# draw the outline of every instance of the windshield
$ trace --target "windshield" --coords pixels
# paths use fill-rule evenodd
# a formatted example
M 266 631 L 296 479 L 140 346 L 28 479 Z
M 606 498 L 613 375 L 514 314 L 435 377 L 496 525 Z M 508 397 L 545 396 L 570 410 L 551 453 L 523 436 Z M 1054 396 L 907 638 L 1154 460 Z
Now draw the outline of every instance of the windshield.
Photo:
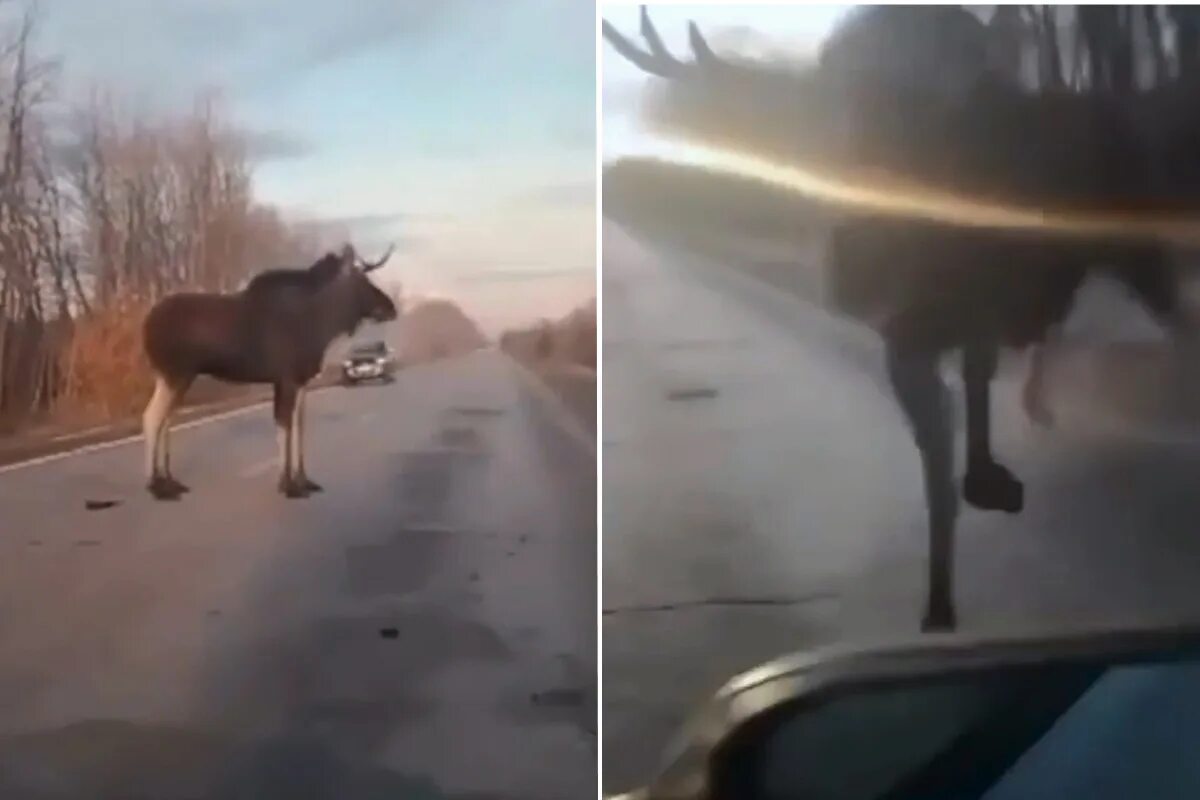
M 387 348 L 384 343 L 371 343 L 373 344 L 361 345 L 356 347 L 352 350 L 351 354 L 355 356 L 376 356 L 386 354 Z
M 1200 732 L 1200 664 L 1180 663 L 1098 668 L 1082 665 L 1038 669 L 874 692 L 829 701 L 793 717 L 774 733 L 757 766 L 758 777 L 751 795 L 766 800 L 1020 800 L 1073 797 L 1171 800 L 1200 797 L 1200 764 L 1191 754 Z

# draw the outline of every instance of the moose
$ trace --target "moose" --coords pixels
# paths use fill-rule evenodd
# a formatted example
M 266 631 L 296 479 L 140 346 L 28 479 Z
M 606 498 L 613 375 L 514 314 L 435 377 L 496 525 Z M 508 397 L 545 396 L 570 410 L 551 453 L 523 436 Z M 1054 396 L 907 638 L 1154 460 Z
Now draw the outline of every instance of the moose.
M 1200 216 L 1196 157 L 1181 146 L 1200 134 L 1200 121 L 1188 106 L 1154 128 L 1111 97 L 1023 93 L 1017 88 L 982 80 L 950 99 L 920 89 L 718 57 L 693 22 L 688 28 L 693 60 L 679 60 L 667 50 L 642 7 L 642 49 L 605 21 L 602 34 L 620 55 L 659 81 L 647 110 L 651 124 L 682 139 L 758 153 L 788 162 L 833 166 L 856 176 L 884 173 L 967 197 L 1052 212 L 1062 209 L 1111 221 L 1082 232 L 1032 227 L 1025 229 L 844 209 L 832 221 L 820 284 L 831 291 L 816 302 L 875 331 L 882 338 L 889 383 L 914 439 L 922 464 L 930 552 L 924 630 L 954 629 L 953 578 L 954 536 L 959 508 L 950 396 L 939 372 L 942 359 L 951 352 L 961 352 L 967 414 L 967 460 L 961 496 L 977 509 L 1018 513 L 1024 506 L 1024 486 L 994 455 L 990 439 L 990 389 L 1001 347 L 1023 348 L 1043 340 L 1048 330 L 1065 318 L 1084 279 L 1102 269 L 1121 282 L 1182 342 L 1194 335 L 1170 245 L 1157 232 Z M 1137 112 L 1163 108 L 1188 92 L 1176 87 L 1149 100 Z
M 307 268 L 266 270 L 253 277 L 240 291 L 229 294 L 188 292 L 167 295 L 152 307 L 143 324 L 144 349 L 155 376 L 155 388 L 143 415 L 147 490 L 158 500 L 176 500 L 189 490 L 170 471 L 169 433 L 170 417 L 198 375 L 207 375 L 227 383 L 272 384 L 274 391 L 274 418 L 277 425 L 282 466 L 278 489 L 288 498 L 303 498 L 323 489 L 306 475 L 303 452 L 306 385 L 320 372 L 326 349 L 337 336 L 352 335 L 363 321 L 387 322 L 397 319 L 396 304 L 367 277 L 384 264 L 394 251 L 392 246 L 376 262 L 365 262 L 348 243 L 339 253 L 328 253 Z

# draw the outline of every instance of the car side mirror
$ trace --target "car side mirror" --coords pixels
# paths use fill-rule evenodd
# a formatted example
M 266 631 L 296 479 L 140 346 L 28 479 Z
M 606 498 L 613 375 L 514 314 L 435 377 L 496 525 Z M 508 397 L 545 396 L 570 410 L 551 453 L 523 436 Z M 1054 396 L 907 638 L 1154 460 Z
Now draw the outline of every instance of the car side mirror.
M 1191 753 L 1200 734 L 1200 627 L 1111 631 L 1050 638 L 982 640 L 955 634 L 928 636 L 908 643 L 831 650 L 779 659 L 731 680 L 696 719 L 654 782 L 626 797 L 639 800 L 1003 800 L 1081 796 L 1105 799 L 1152 797 L 1161 800 L 1200 797 L 1200 764 Z

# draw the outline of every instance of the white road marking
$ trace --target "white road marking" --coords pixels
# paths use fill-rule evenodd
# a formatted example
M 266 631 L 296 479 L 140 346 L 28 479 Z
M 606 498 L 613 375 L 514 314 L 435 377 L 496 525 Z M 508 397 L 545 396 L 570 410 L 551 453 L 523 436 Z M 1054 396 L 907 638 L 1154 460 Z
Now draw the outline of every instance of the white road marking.
M 98 443 L 0 466 L 0 474 L 59 460 L 72 456 L 110 449 L 142 440 L 144 435 L 139 433 L 118 439 Z M 268 399 L 212 415 L 203 415 L 197 419 L 172 425 L 172 433 L 232 418 L 266 407 L 271 408 L 273 401 Z M 305 391 L 319 392 L 335 386 L 312 386 Z M 181 408 L 175 413 L 183 415 L 202 407 Z M 113 426 L 101 426 L 95 430 L 102 430 Z
M 0 474 L 56 461 L 72 456 L 101 451 L 133 443 L 143 441 L 143 435 L 139 433 L 119 439 L 89 445 L 71 450 L 64 451 L 6 465 L 0 467 Z M 242 415 L 271 405 L 271 401 L 265 401 L 172 426 L 174 432 L 201 426 Z
M 52 442 L 68 441 L 74 439 L 82 438 L 111 429 L 114 426 L 108 425 L 99 425 L 84 430 L 60 435 L 50 438 Z

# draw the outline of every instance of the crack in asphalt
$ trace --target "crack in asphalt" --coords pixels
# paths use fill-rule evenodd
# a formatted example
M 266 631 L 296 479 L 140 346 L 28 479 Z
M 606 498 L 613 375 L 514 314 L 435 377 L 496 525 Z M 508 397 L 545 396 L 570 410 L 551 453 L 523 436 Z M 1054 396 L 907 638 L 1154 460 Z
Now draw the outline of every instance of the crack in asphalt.
M 795 596 L 755 597 L 713 597 L 656 604 L 637 604 L 606 608 L 602 612 L 602 616 L 611 616 L 630 613 L 656 613 L 710 607 L 787 607 L 835 599 L 839 596 L 836 592 L 825 591 Z

